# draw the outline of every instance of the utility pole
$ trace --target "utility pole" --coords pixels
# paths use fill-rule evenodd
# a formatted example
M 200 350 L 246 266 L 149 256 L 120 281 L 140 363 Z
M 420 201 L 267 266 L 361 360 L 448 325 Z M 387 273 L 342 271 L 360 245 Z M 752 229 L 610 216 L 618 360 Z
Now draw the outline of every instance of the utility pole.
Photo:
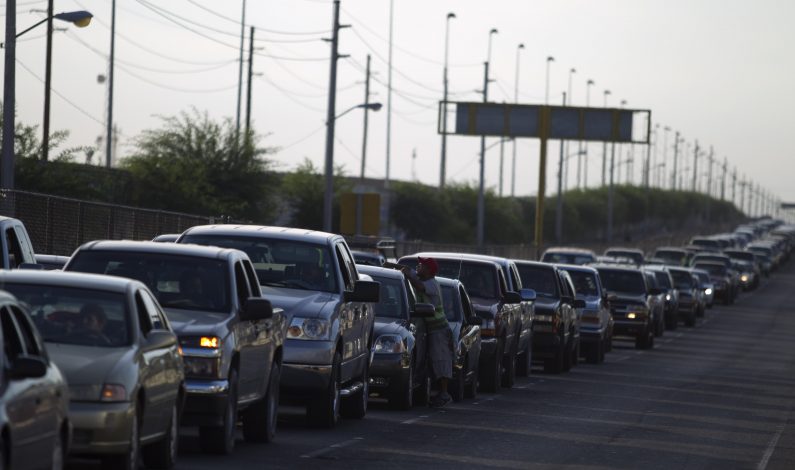
M 253 62 L 254 40 L 255 29 L 252 25 L 250 29 L 248 67 L 248 81 L 246 103 L 246 117 L 244 141 L 247 146 L 252 142 L 250 133 L 251 131 L 251 114 L 252 94 Z
M 732 177 L 732 204 L 737 205 L 736 197 L 737 175 L 737 170 L 735 166 Z
M 747 183 L 746 182 L 745 178 L 744 176 L 742 180 L 740 183 L 741 190 L 740 199 L 740 211 L 744 213 L 746 213 L 745 208 L 745 192 Z
M 517 44 L 516 59 L 516 63 L 514 95 L 514 104 L 518 104 L 519 83 L 520 61 L 520 51 L 525 48 L 524 43 Z M 516 166 L 517 152 L 517 145 L 516 138 L 512 138 L 512 152 L 511 185 L 511 197 L 515 197 Z
M 485 189 L 484 185 L 485 173 L 485 137 L 481 135 L 480 145 L 479 189 L 477 203 L 477 231 L 476 236 L 478 249 L 482 249 L 484 245 L 485 219 L 485 198 L 484 193 Z M 489 60 L 484 63 L 483 101 L 487 103 L 488 95 L 489 73 Z
M 4 50 L 3 117 L 2 150 L 2 155 L 0 165 L 0 186 L 4 189 L 14 189 L 14 165 L 15 155 L 14 151 L 15 129 L 15 61 L 16 39 L 16 0 L 7 0 L 5 12 L 6 22 Z
M 244 49 L 246 0 L 242 0 L 241 30 L 240 37 L 239 60 L 238 88 L 236 114 L 236 140 L 235 145 L 239 145 L 239 138 L 241 123 L 241 107 L 242 99 L 243 77 Z
M 44 114 L 42 128 L 42 160 L 48 161 L 49 149 L 50 110 L 51 73 L 52 51 L 53 19 L 54 11 L 53 0 L 48 0 L 47 17 L 46 49 L 45 76 Z
M 391 140 L 392 93 L 392 83 L 393 69 L 392 65 L 393 53 L 393 30 L 394 8 L 394 0 L 390 0 L 389 5 L 389 32 L 388 55 L 387 99 L 387 110 L 386 149 L 385 155 L 386 165 L 384 187 L 389 189 L 390 181 Z M 389 217 L 387 216 L 386 224 L 389 222 Z M 387 203 L 387 215 L 389 209 Z
M 333 204 L 333 197 L 334 193 L 333 180 L 333 162 L 336 107 L 336 95 L 337 61 L 341 56 L 338 52 L 338 48 L 339 30 L 350 25 L 339 25 L 339 18 L 340 0 L 334 0 L 334 13 L 332 30 L 329 84 L 327 118 L 326 127 L 327 125 L 325 155 L 325 188 L 323 214 L 323 230 L 327 232 L 332 232 Z
M 446 15 L 445 40 L 444 58 L 443 79 L 443 93 L 442 116 L 442 126 L 443 130 L 441 138 L 441 149 L 440 178 L 439 187 L 444 188 L 445 184 L 446 172 L 447 126 L 447 111 L 448 89 L 448 69 L 449 47 L 449 28 L 450 20 L 457 16 L 451 12 Z M 370 58 L 368 54 L 368 71 Z M 364 173 L 364 166 L 362 169 L 362 176 Z
M 112 0 L 111 13 L 111 37 L 109 61 L 108 86 L 108 103 L 106 137 L 106 167 L 110 168 L 112 164 L 113 146 L 113 110 L 115 53 L 115 23 L 116 0 Z
M 698 177 L 698 159 L 700 150 L 698 140 L 695 141 L 694 156 L 693 172 L 692 183 L 692 191 L 695 192 L 698 190 L 698 183 L 697 185 Z
M 615 156 L 615 141 L 611 145 L 610 170 L 610 176 L 608 192 L 608 208 L 606 240 L 608 243 L 612 242 L 613 226 L 614 192 L 614 178 Z
M 712 181 L 714 160 L 713 155 L 713 148 L 714 147 L 710 146 L 710 152 L 708 156 L 709 165 L 708 170 L 707 182 L 706 186 L 707 190 L 707 195 L 712 198 L 712 189 L 713 185 Z
M 503 178 L 504 162 L 504 150 L 505 138 L 501 136 L 500 141 L 500 145 L 499 168 L 499 183 L 498 188 L 499 196 L 502 197 L 503 195 L 503 182 L 504 176 Z
M 563 212 L 563 182 L 564 160 L 564 142 L 561 138 L 560 143 L 559 163 L 558 170 L 556 215 L 555 226 L 556 243 L 562 243 L 562 234 L 563 230 L 562 226 Z M 566 106 L 567 94 L 563 92 L 562 106 Z
M 606 177 L 607 155 L 607 142 L 603 142 L 602 165 L 602 187 L 606 186 Z M 607 108 L 607 97 L 611 94 L 610 90 L 604 90 L 604 107 Z M 613 152 L 614 150 L 614 143 L 613 145 Z
M 722 167 L 723 173 L 722 180 L 720 197 L 721 201 L 725 200 L 726 181 L 727 175 L 727 168 L 728 162 L 727 157 L 724 157 L 724 163 Z
M 675 134 L 674 153 L 674 157 L 672 173 L 671 180 L 671 186 L 673 191 L 677 191 L 677 172 L 678 158 L 678 154 L 680 139 L 680 134 L 677 130 Z
M 362 153 L 360 177 L 363 181 L 365 174 L 365 169 L 368 133 L 368 122 L 369 104 L 370 92 L 371 62 L 371 55 L 367 53 L 366 62 L 365 96 L 363 131 Z M 444 178 L 444 173 L 443 171 L 440 186 L 443 186 Z

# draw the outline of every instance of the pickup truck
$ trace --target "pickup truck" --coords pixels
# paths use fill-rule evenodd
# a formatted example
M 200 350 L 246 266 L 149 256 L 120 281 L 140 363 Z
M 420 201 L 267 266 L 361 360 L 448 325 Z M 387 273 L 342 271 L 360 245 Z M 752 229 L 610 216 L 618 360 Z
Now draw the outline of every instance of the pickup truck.
M 171 243 L 121 241 L 97 241 L 83 244 L 74 254 L 63 270 L 111 275 L 135 279 L 147 285 L 162 307 L 178 338 L 183 352 L 186 396 L 182 425 L 198 426 L 201 448 L 212 453 L 229 454 L 234 448 L 238 415 L 242 418 L 244 438 L 250 442 L 270 442 L 275 436 L 286 324 L 282 310 L 273 308 L 260 292 L 257 276 L 248 257 L 242 251 L 212 247 L 178 245 Z
M 614 335 L 629 336 L 634 337 L 636 349 L 652 349 L 654 344 L 655 306 L 651 301 L 651 297 L 660 295 L 661 291 L 655 288 L 650 288 L 647 283 L 646 277 L 640 269 L 605 265 L 594 266 L 599 273 L 601 281 L 608 294 L 608 300 L 614 320 Z
M 281 227 L 224 224 L 192 227 L 181 234 L 176 244 L 210 245 L 238 249 L 246 253 L 253 263 L 263 294 L 285 312 L 288 327 L 285 341 L 281 387 L 283 400 L 306 406 L 309 422 L 322 427 L 335 427 L 341 416 L 360 419 L 366 415 L 369 391 L 369 370 L 372 357 L 375 313 L 373 303 L 379 301 L 380 287 L 378 282 L 364 280 L 360 278 L 348 245 L 342 236 L 323 232 Z
M 471 298 L 476 315 L 482 318 L 481 335 L 481 351 L 479 359 L 479 383 L 482 391 L 493 393 L 498 391 L 500 386 L 511 387 L 515 376 L 516 355 L 524 354 L 519 349 L 519 341 L 522 330 L 522 295 L 518 292 L 510 290 L 501 266 L 493 261 L 473 258 L 463 254 L 431 254 L 421 253 L 401 257 L 399 264 L 415 268 L 418 262 L 417 256 L 433 256 L 439 265 L 437 276 L 460 280 L 464 285 Z M 536 294 L 530 291 L 525 294 L 534 299 Z
M 23 223 L 18 219 L 2 216 L 0 216 L 0 224 L 2 256 L 2 269 L 15 269 L 21 267 L 38 267 L 32 243 Z

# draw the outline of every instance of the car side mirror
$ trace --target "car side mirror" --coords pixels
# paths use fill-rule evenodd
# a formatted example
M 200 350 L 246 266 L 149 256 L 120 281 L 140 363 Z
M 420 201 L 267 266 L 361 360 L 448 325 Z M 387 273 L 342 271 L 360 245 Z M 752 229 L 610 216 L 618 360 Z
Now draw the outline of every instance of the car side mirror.
M 146 337 L 146 343 L 144 347 L 147 351 L 151 350 L 164 349 L 177 345 L 177 338 L 173 332 L 166 330 L 151 330 Z
M 513 291 L 507 291 L 503 296 L 503 301 L 506 303 L 510 304 L 514 304 L 521 303 L 522 299 L 521 295 L 517 292 Z
M 582 299 L 575 299 L 573 304 L 574 308 L 581 309 L 585 308 L 586 306 L 586 302 Z
M 537 297 L 537 296 L 536 292 L 532 289 L 526 288 L 524 288 L 520 290 L 520 294 L 523 301 L 535 301 Z
M 30 356 L 22 355 L 12 361 L 8 371 L 9 378 L 12 380 L 21 380 L 31 378 L 39 378 L 44 376 L 47 371 L 47 365 L 42 358 Z
M 245 302 L 241 310 L 240 315 L 242 321 L 251 321 L 266 320 L 273 317 L 273 310 L 271 302 L 267 299 L 260 297 L 249 297 Z
M 345 291 L 344 296 L 344 300 L 348 302 L 372 302 L 376 303 L 380 301 L 380 282 L 374 281 L 369 281 L 359 280 L 355 282 L 353 291 Z
M 649 290 L 649 294 L 653 296 L 655 296 L 659 295 L 663 293 L 662 289 L 656 288 L 652 288 L 650 289 Z
M 434 305 L 427 303 L 415 303 L 414 309 L 411 313 L 411 318 L 426 318 L 431 317 L 435 315 L 435 309 Z

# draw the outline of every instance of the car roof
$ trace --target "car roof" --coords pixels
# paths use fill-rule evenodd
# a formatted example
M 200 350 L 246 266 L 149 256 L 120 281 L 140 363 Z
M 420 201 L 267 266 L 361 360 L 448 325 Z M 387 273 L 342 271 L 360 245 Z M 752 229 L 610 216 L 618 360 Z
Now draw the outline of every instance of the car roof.
M 526 266 L 537 267 L 548 268 L 554 270 L 557 265 L 555 264 L 535 261 L 519 260 L 513 259 L 514 263 L 518 266 Z
M 364 273 L 369 275 L 402 280 L 404 276 L 399 270 L 368 265 L 357 264 L 356 268 L 359 273 Z
M 587 254 L 591 255 L 596 256 L 595 252 L 591 250 L 577 247 L 551 247 L 546 249 L 543 254 L 552 253 L 566 253 Z
M 636 272 L 642 274 L 641 269 L 638 267 L 631 266 L 615 265 L 602 265 L 598 264 L 596 265 L 592 265 L 595 269 L 600 270 L 604 269 L 607 270 L 623 271 L 628 272 Z
M 82 273 L 76 272 L 28 270 L 0 270 L 0 290 L 5 283 L 25 283 L 37 285 L 43 285 L 82 288 L 121 293 L 126 292 L 131 285 L 144 286 L 140 281 L 122 277 L 107 275 Z
M 326 243 L 330 240 L 337 237 L 342 238 L 341 235 L 307 229 L 274 226 L 252 225 L 220 224 L 210 225 L 195 226 L 186 230 L 182 235 L 209 235 L 263 237 L 288 240 L 294 240 L 298 239 L 318 243 Z
M 247 257 L 247 255 L 239 250 L 219 247 L 189 244 L 163 243 L 148 241 L 127 241 L 106 240 L 88 242 L 79 248 L 80 251 L 118 251 L 161 254 L 166 255 L 173 255 L 199 257 L 217 259 L 225 259 L 229 257 L 242 255 Z
M 403 256 L 400 259 L 406 258 L 429 257 L 439 260 L 439 259 L 447 261 L 465 261 L 469 263 L 475 263 L 489 265 L 499 268 L 501 267 L 499 263 L 491 260 L 479 258 L 470 258 L 468 254 L 454 253 L 422 252 Z
M 420 257 L 439 258 L 449 259 L 452 258 L 458 259 L 479 260 L 490 261 L 500 265 L 512 261 L 507 258 L 487 255 L 466 253 L 440 252 L 423 252 L 415 254 Z
M 643 250 L 637 248 L 623 247 L 610 247 L 605 250 L 605 253 L 612 251 L 615 251 L 631 253 L 644 254 Z
M 557 268 L 562 269 L 566 271 L 575 271 L 586 272 L 594 274 L 598 274 L 598 271 L 594 268 L 590 266 L 575 265 L 565 264 L 554 264 Z

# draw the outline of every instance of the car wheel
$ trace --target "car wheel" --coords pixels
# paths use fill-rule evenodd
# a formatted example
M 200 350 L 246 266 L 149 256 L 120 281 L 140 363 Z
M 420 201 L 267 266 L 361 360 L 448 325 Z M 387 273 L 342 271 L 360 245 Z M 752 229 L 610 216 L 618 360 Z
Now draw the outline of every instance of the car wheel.
M 479 369 L 475 366 L 470 382 L 465 384 L 464 395 L 467 398 L 473 399 L 477 398 L 478 389 L 479 383 Z M 461 371 L 465 374 L 467 369 L 466 368 Z M 469 364 L 466 365 L 469 366 Z
M 51 463 L 51 468 L 54 470 L 62 470 L 64 466 L 64 456 L 63 437 L 63 433 L 59 430 L 54 437 L 52 452 Z M 2 459 L 2 455 L 0 453 L 0 459 Z
M 484 365 L 484 379 L 481 383 L 481 391 L 488 393 L 496 393 L 500 386 L 502 359 L 504 355 L 504 345 L 501 340 L 498 340 L 498 345 L 491 363 Z
M 612 335 L 612 330 L 609 334 L 608 338 L 607 336 L 607 341 L 605 349 L 606 352 L 611 352 L 613 348 L 612 344 L 613 340 Z
M 340 416 L 340 389 L 339 378 L 341 362 L 341 354 L 338 350 L 334 355 L 329 383 L 324 396 L 315 399 L 310 402 L 307 407 L 307 413 L 310 422 L 317 427 L 332 428 L 338 423 Z
M 404 381 L 403 381 L 394 388 L 392 393 L 388 400 L 388 404 L 391 408 L 399 410 L 410 410 L 413 405 L 414 386 L 413 377 L 414 371 L 413 360 L 407 372 L 407 376 Z
M 511 388 L 514 386 L 516 378 L 516 364 L 517 356 L 515 347 L 511 347 L 507 355 L 503 355 L 502 364 L 504 365 L 501 380 L 501 386 L 505 388 Z
M 463 400 L 465 392 L 465 381 L 464 374 L 465 376 L 466 367 L 453 372 L 454 377 L 450 384 L 450 393 L 452 397 L 454 402 L 459 402 Z
M 158 469 L 170 469 L 175 465 L 177 457 L 179 418 L 178 410 L 179 404 L 175 402 L 172 408 L 167 432 L 163 439 L 157 442 L 143 448 L 143 459 L 146 466 Z
M 140 448 L 139 411 L 136 406 L 133 410 L 133 416 L 130 429 L 130 445 L 127 452 L 123 454 L 105 456 L 102 460 L 102 468 L 110 470 L 138 470 L 140 463 Z
M 263 398 L 245 410 L 242 417 L 244 439 L 249 442 L 256 442 L 265 443 L 272 442 L 275 436 L 278 417 L 279 391 L 280 383 L 280 374 L 281 368 L 279 362 L 274 362 L 271 367 L 271 373 L 266 394 Z
M 351 419 L 361 419 L 365 417 L 367 412 L 369 397 L 369 360 L 365 362 L 364 370 L 360 377 L 360 381 L 362 384 L 362 388 L 351 396 L 344 399 L 342 403 L 342 407 L 341 411 L 344 418 Z
M 525 377 L 530 376 L 532 367 L 532 339 L 528 339 L 528 343 L 523 352 L 517 359 L 518 363 L 516 373 L 518 376 Z
M 231 369 L 228 376 L 229 386 L 226 408 L 224 412 L 223 423 L 219 426 L 203 426 L 199 428 L 200 445 L 205 452 L 226 455 L 231 454 L 235 446 L 236 427 L 238 415 L 238 374 L 235 369 Z

